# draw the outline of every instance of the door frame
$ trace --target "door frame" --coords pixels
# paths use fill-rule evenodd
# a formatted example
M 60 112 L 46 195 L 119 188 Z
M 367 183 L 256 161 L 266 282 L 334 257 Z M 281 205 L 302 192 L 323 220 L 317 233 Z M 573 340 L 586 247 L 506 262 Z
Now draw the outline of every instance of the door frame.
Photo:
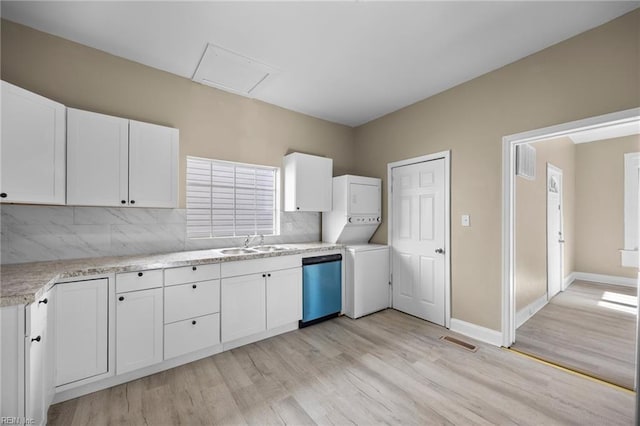
M 444 253 L 445 257 L 445 271 L 444 275 L 445 283 L 445 327 L 449 330 L 451 319 L 451 256 L 450 251 L 451 247 L 450 240 L 450 166 L 450 150 L 435 153 L 393 162 L 387 164 L 387 191 L 388 219 L 387 234 L 389 249 L 389 261 L 390 281 L 392 284 L 393 268 L 392 258 L 393 252 L 392 244 L 393 218 L 392 191 L 392 172 L 394 168 L 435 160 L 444 159 L 444 179 L 445 231 Z M 393 296 L 393 291 L 391 291 L 391 299 Z
M 530 143 L 546 139 L 564 136 L 577 131 L 598 129 L 617 124 L 640 122 L 640 108 L 625 110 L 529 131 L 502 137 L 502 236 L 502 336 L 503 346 L 508 347 L 515 342 L 516 330 L 515 307 L 515 153 L 517 144 Z
M 560 234 L 564 240 L 564 216 L 563 218 L 564 208 L 563 196 L 564 192 L 564 178 L 562 169 L 548 162 L 546 164 L 546 180 L 545 184 L 546 200 L 547 207 L 546 212 L 546 232 L 547 230 L 546 247 L 547 273 L 547 302 L 551 299 L 549 288 L 549 236 L 548 232 L 549 224 L 549 212 L 548 208 L 549 200 L 549 180 L 551 172 L 555 173 L 560 175 L 559 189 L 558 192 L 560 216 L 560 222 L 559 224 Z M 564 279 L 565 275 L 564 274 L 564 243 L 560 243 L 560 273 L 561 279 L 559 292 L 565 291 Z

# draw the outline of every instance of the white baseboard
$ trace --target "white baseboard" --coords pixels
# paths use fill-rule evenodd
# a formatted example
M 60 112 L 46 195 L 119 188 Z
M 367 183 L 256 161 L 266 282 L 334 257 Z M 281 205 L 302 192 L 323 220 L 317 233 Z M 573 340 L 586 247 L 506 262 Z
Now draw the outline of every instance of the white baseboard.
M 635 278 L 631 278 L 608 275 L 579 272 L 578 272 L 573 273 L 575 280 L 580 280 L 592 282 L 601 283 L 629 287 L 638 288 L 638 280 Z
M 502 346 L 503 341 L 503 337 L 501 332 L 487 328 L 471 323 L 457 319 L 451 317 L 451 325 L 450 330 L 463 335 L 498 347 Z
M 575 280 L 576 279 L 575 272 L 572 272 L 564 278 L 562 286 L 562 291 L 565 291 Z
M 539 298 L 535 300 L 524 308 L 520 310 L 516 313 L 516 328 L 518 328 L 534 315 L 548 303 L 547 294 L 545 294 Z

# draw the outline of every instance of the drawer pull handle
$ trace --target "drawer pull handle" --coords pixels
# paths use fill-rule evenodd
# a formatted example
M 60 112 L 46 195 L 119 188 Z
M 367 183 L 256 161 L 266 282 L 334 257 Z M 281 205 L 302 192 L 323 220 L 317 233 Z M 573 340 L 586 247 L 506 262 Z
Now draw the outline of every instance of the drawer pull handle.
M 143 272 L 138 272 L 137 276 L 138 274 L 138 277 L 142 277 L 143 276 Z
M 119 301 L 124 301 L 125 297 L 124 299 L 124 296 L 120 296 L 119 299 Z
M 192 268 L 193 271 L 196 271 L 197 269 L 196 265 L 195 267 L 194 265 Z
M 195 285 L 194 283 L 192 286 L 193 289 L 196 289 L 197 287 L 196 283 Z
M 196 320 L 193 320 L 192 323 L 192 325 L 196 325 Z
M 40 303 L 46 304 L 48 303 L 48 299 L 47 298 L 43 298 L 45 299 L 39 301 L 38 304 L 42 304 Z
M 32 342 L 40 342 L 41 340 L 41 336 L 37 336 L 36 338 L 32 338 L 31 341 Z

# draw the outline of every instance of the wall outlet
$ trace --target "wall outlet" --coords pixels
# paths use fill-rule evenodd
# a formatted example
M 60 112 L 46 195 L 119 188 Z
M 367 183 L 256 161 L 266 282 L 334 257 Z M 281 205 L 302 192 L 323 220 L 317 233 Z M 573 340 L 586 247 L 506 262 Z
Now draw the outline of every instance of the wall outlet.
M 463 227 L 469 227 L 470 225 L 470 216 L 468 215 L 462 215 L 461 218 L 461 223 Z

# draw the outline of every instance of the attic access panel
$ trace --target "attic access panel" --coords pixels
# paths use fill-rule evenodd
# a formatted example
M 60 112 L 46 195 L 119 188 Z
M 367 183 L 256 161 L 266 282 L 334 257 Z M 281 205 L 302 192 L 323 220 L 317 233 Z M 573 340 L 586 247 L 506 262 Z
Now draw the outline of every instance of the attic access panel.
M 276 69 L 253 59 L 246 57 L 234 52 L 209 43 L 206 48 L 192 79 L 193 81 L 244 96 L 250 97 L 253 91 L 270 77 L 277 73 Z

